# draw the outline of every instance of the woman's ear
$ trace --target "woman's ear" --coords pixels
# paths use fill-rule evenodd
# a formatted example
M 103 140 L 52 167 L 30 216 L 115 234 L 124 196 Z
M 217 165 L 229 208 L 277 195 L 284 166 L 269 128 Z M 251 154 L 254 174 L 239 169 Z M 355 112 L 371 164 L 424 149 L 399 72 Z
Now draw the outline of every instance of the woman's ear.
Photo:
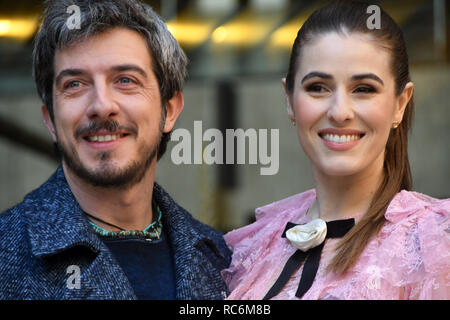
M 289 93 L 287 92 L 286 85 L 286 78 L 282 78 L 282 80 L 281 81 L 284 89 L 285 99 L 286 97 L 287 110 L 288 116 L 293 123 L 295 123 L 295 113 L 293 109 L 291 99 Z
M 408 82 L 402 92 L 397 98 L 397 100 L 396 107 L 394 112 L 393 123 L 399 124 L 402 121 L 403 117 L 406 107 L 411 99 L 413 94 L 414 89 L 414 85 L 412 82 Z
M 42 105 L 41 108 L 44 123 L 47 128 L 50 132 L 52 136 L 54 142 L 58 141 L 57 140 L 57 137 L 55 127 L 47 107 L 44 105 Z
M 182 92 L 176 92 L 172 98 L 167 101 L 166 106 L 166 114 L 163 132 L 166 133 L 170 132 L 173 128 L 178 117 L 182 111 L 184 107 L 184 100 Z

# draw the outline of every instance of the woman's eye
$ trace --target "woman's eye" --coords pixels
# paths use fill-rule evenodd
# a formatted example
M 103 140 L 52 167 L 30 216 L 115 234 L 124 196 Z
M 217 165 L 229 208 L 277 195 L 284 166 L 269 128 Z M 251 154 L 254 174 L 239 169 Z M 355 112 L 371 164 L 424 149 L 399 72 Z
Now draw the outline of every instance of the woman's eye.
M 376 89 L 370 86 L 361 86 L 363 87 L 359 87 L 355 89 L 355 92 L 358 93 L 366 93 L 364 94 L 371 93 L 375 93 L 376 91 Z
M 321 85 L 317 84 L 313 84 L 306 87 L 306 91 L 316 93 L 321 93 L 326 92 L 326 88 Z

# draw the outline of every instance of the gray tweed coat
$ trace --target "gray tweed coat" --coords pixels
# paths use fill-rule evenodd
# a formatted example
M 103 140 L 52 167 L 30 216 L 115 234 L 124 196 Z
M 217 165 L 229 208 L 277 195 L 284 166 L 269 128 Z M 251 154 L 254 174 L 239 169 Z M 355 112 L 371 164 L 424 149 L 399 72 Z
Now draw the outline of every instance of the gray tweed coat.
M 137 299 L 124 273 L 108 249 L 93 231 L 70 190 L 61 167 L 59 167 L 52 177 L 40 187 L 26 196 L 23 202 L 0 214 L 0 299 Z M 196 220 L 186 211 L 175 203 L 163 189 L 155 183 L 154 188 L 154 197 L 163 214 L 163 226 L 167 228 L 174 255 L 175 267 L 176 295 L 177 299 L 223 299 L 228 290 L 220 275 L 220 270 L 229 266 L 231 254 L 223 239 L 222 234 Z M 68 267 L 73 265 L 79 268 L 79 288 L 72 283 L 74 271 Z

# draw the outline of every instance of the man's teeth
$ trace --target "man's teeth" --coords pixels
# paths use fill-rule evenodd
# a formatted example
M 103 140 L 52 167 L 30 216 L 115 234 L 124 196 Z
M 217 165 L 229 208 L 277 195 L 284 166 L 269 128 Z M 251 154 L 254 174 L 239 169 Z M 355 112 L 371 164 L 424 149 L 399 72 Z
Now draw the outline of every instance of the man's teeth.
M 119 134 L 114 134 L 112 135 L 103 135 L 89 136 L 87 137 L 88 141 L 95 142 L 106 142 L 115 140 L 121 137 L 121 135 Z
M 358 135 L 344 135 L 340 136 L 333 134 L 326 134 L 322 136 L 324 140 L 337 143 L 344 143 L 360 139 L 360 136 Z

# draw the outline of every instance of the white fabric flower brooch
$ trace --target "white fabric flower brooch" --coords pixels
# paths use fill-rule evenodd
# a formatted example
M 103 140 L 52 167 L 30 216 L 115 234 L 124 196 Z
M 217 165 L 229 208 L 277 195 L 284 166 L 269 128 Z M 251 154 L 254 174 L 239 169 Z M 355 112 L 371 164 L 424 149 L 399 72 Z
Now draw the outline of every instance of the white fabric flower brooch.
M 320 262 L 321 253 L 324 245 L 325 238 L 339 238 L 344 236 L 355 224 L 355 220 L 352 218 L 345 220 L 338 220 L 326 222 L 321 219 L 316 219 L 304 224 L 298 225 L 291 222 L 287 223 L 285 230 L 281 236 L 286 237 L 297 250 L 291 256 L 287 261 L 281 273 L 276 281 L 264 297 L 263 300 L 268 300 L 278 294 L 289 280 L 297 268 L 305 261 L 305 262 L 298 288 L 295 294 L 296 297 L 301 298 L 309 289 L 313 284 Z
M 321 219 L 314 219 L 308 223 L 300 225 L 293 227 L 286 231 L 286 238 L 291 242 L 293 246 L 299 249 L 304 252 L 310 249 L 319 245 L 324 241 L 327 234 L 327 225 L 325 221 Z

